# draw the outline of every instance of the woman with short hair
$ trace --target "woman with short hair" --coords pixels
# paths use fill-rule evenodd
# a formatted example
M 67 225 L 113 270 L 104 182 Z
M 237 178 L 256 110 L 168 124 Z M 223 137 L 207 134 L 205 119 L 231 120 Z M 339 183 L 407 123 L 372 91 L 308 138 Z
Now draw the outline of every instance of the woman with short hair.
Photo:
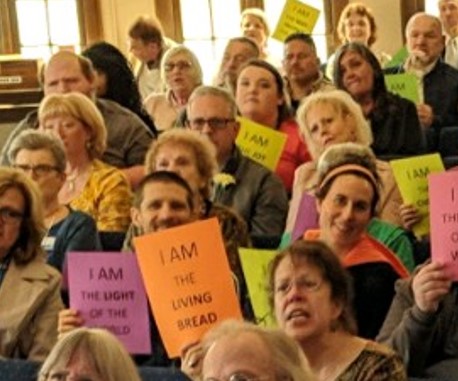
M 203 74 L 201 66 L 197 57 L 190 49 L 182 45 L 169 48 L 161 60 L 161 76 L 166 88 L 166 93 L 154 93 L 147 97 L 144 102 L 145 108 L 153 120 L 159 132 L 167 130 L 180 124 L 180 116 L 184 111 L 189 98 L 193 90 L 203 83 Z
M 61 272 L 63 271 L 67 253 L 71 251 L 98 251 L 102 249 L 96 225 L 94 219 L 87 214 L 73 209 L 68 205 L 60 203 L 58 197 L 59 191 L 65 183 L 66 157 L 65 150 L 61 141 L 53 135 L 34 130 L 26 130 L 17 136 L 9 147 L 8 156 L 12 166 L 26 173 L 37 185 L 41 191 L 41 195 L 44 211 L 46 234 L 42 241 L 42 247 L 48 253 L 47 262 Z
M 338 381 L 351 380 L 370 381 L 374 380 L 399 381 L 407 380 L 406 373 L 401 360 L 395 352 L 375 342 L 356 336 L 357 330 L 353 316 L 351 302 L 352 296 L 351 279 L 338 258 L 324 243 L 317 241 L 297 241 L 277 255 L 270 264 L 268 280 L 269 303 L 279 325 L 287 334 L 298 342 L 319 381 Z
M 141 379 L 134 363 L 121 342 L 111 333 L 103 329 L 82 327 L 76 329 L 62 337 L 53 349 L 43 364 L 39 373 L 38 381 L 77 380 L 106 381 L 140 381 Z

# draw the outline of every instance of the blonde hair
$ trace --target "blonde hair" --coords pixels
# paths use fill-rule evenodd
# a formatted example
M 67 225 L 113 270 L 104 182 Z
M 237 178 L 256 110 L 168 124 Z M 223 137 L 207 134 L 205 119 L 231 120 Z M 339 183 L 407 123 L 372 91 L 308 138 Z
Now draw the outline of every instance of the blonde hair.
M 38 112 L 38 117 L 41 126 L 47 119 L 59 116 L 70 116 L 77 119 L 87 127 L 90 135 L 90 139 L 86 148 L 89 156 L 92 159 L 100 158 L 104 152 L 106 148 L 107 132 L 105 122 L 102 115 L 94 103 L 86 96 L 79 93 L 74 92 L 65 94 L 54 94 L 46 96 L 40 105 Z
M 101 329 L 81 327 L 71 331 L 58 341 L 43 364 L 39 376 L 38 381 L 46 381 L 49 375 L 54 369 L 63 368 L 67 365 L 73 354 L 79 351 L 85 358 L 91 362 L 95 370 L 104 381 L 141 381 L 138 371 L 130 356 L 124 347 L 115 336 L 106 330 Z
M 0 196 L 3 196 L 5 192 L 11 189 L 16 189 L 20 192 L 24 199 L 24 215 L 21 224 L 19 235 L 13 246 L 10 250 L 16 263 L 21 265 L 29 263 L 39 255 L 44 257 L 44 253 L 41 248 L 41 242 L 45 232 L 43 207 L 40 192 L 35 183 L 26 175 L 20 171 L 12 168 L 0 167 Z
M 181 145 L 189 148 L 192 152 L 196 160 L 197 168 L 200 175 L 205 181 L 205 185 L 200 191 L 201 195 L 206 199 L 210 198 L 213 177 L 217 171 L 218 166 L 216 159 L 216 149 L 208 138 L 194 131 L 182 129 L 172 129 L 164 132 L 152 144 L 146 155 L 145 162 L 146 172 L 149 173 L 156 171 L 156 159 L 162 147 L 169 144 L 176 145 Z
M 354 101 L 348 93 L 342 90 L 332 90 L 324 92 L 317 92 L 305 98 L 298 109 L 296 116 L 297 121 L 299 125 L 301 133 L 314 160 L 317 160 L 320 155 L 323 151 L 323 149 L 314 144 L 310 131 L 310 127 L 307 122 L 307 115 L 313 107 L 319 104 L 326 104 L 332 106 L 335 111 L 341 116 L 350 115 L 354 120 L 355 143 L 369 147 L 373 141 L 372 131 L 362 112 L 360 105 Z
M 251 16 L 255 17 L 260 20 L 263 25 L 265 32 L 267 37 L 270 36 L 270 29 L 266 14 L 265 13 L 262 9 L 254 7 L 250 8 L 246 8 L 241 14 L 241 27 L 243 23 L 243 19 L 247 16 Z
M 211 347 L 223 338 L 235 339 L 242 334 L 254 334 L 264 343 L 270 354 L 270 358 L 275 374 L 275 380 L 280 381 L 284 380 L 293 381 L 310 381 L 315 380 L 306 358 L 298 344 L 295 340 L 289 337 L 281 329 L 272 329 L 259 326 L 246 322 L 234 320 L 226 320 L 211 330 L 205 335 L 202 343 L 205 356 Z

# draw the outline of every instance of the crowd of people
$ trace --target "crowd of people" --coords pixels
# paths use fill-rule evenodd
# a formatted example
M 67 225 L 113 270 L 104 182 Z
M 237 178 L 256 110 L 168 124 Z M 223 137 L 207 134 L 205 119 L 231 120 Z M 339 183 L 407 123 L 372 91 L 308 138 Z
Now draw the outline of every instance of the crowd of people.
M 44 98 L 39 107 L 18 124 L 2 148 L 0 174 L 0 358 L 43 362 L 38 380 L 140 380 L 138 366 L 178 367 L 192 379 L 217 381 L 286 380 L 294 381 L 405 380 L 410 376 L 435 377 L 439 380 L 458 371 L 458 289 L 442 264 L 431 260 L 428 236 L 416 237 L 411 231 L 423 218 L 415 207 L 403 201 L 388 160 L 433 152 L 442 127 L 458 125 L 458 59 L 451 50 L 458 34 L 458 0 L 438 0 L 440 17 L 418 12 L 409 19 L 405 30 L 407 57 L 400 66 L 386 69 L 387 54 L 371 50 L 378 34 L 375 19 L 367 5 L 351 2 L 342 12 L 338 27 L 341 43 L 323 70 L 312 36 L 297 31 L 285 38 L 283 60 L 276 60 L 268 51 L 269 24 L 262 10 L 250 7 L 241 14 L 240 34 L 228 41 L 212 84 L 204 84 L 201 65 L 194 51 L 165 37 L 159 20 L 140 16 L 128 30 L 129 49 L 137 62 L 133 66 L 118 48 L 106 42 L 95 43 L 79 55 L 65 50 L 54 54 L 41 71 Z M 152 355 L 131 356 L 111 332 L 86 327 L 80 312 L 69 307 L 66 275 L 68 251 L 135 251 L 135 238 L 216 216 L 245 322 L 226 321 L 211 330 L 200 340 L 182 349 L 181 359 L 169 359 L 154 318 L 150 313 Z M 264 280 L 269 306 L 279 328 L 258 327 L 238 251 L 242 247 L 278 249 Z M 286 141 L 275 169 L 270 169 L 248 157 L 235 142 L 244 119 L 284 134 Z M 388 91 L 384 74 L 411 72 L 418 81 L 419 104 Z M 303 213 L 318 214 L 315 228 L 302 231 L 298 241 L 287 241 Z M 314 198 L 313 210 L 301 210 L 304 195 Z

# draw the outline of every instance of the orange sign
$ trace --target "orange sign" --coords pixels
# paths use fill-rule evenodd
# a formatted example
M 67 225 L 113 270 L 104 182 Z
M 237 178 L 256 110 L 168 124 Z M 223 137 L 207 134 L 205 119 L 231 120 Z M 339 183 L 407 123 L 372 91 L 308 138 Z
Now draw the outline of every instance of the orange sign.
M 178 357 L 183 347 L 200 339 L 208 329 L 228 318 L 242 318 L 241 312 L 236 292 L 217 219 L 214 218 L 135 238 L 134 240 L 138 261 L 153 314 L 169 357 Z

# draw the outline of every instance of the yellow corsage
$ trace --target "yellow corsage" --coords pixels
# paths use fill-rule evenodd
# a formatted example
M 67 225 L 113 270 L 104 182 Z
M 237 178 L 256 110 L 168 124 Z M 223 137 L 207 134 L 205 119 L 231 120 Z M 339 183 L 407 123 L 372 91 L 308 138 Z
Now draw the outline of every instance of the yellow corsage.
M 213 180 L 216 185 L 220 185 L 222 188 L 226 188 L 232 184 L 236 184 L 236 182 L 235 178 L 231 174 L 225 173 L 217 173 L 213 178 Z

